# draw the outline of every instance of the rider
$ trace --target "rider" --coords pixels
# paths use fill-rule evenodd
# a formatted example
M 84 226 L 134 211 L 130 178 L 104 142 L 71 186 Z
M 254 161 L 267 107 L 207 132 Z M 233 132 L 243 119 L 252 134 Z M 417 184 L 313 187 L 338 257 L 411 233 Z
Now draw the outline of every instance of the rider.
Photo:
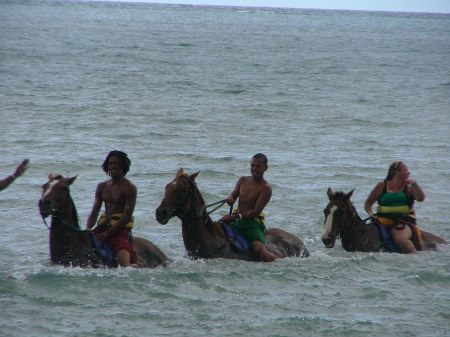
M 119 151 L 111 151 L 106 158 L 102 166 L 104 172 L 112 178 L 104 182 L 99 183 L 96 190 L 94 204 L 90 215 L 88 218 L 86 227 L 90 229 L 95 226 L 103 201 L 105 204 L 105 211 L 99 220 L 93 231 L 95 237 L 99 240 L 104 240 L 109 243 L 115 252 L 119 265 L 124 267 L 133 266 L 137 263 L 137 258 L 136 253 L 129 241 L 134 218 L 133 213 L 136 201 L 137 190 L 136 186 L 125 177 L 130 168 L 131 162 L 126 153 Z
M 224 216 L 221 220 L 240 232 L 251 244 L 252 251 L 258 255 L 263 261 L 270 262 L 275 260 L 278 256 L 268 251 L 265 242 L 265 230 L 263 210 L 271 199 L 272 191 L 270 184 L 264 178 L 264 174 L 268 168 L 268 161 L 266 155 L 259 153 L 252 156 L 250 171 L 252 176 L 243 176 L 239 178 L 234 189 L 231 194 L 227 199 L 228 205 L 232 206 L 239 197 L 238 207 L 232 214 Z
M 30 160 L 26 159 L 19 164 L 14 173 L 14 174 L 8 176 L 4 179 L 0 181 L 0 191 L 6 188 L 15 181 L 15 179 L 19 177 L 28 169 L 28 165 L 29 161 Z
M 400 161 L 396 161 L 390 165 L 386 179 L 375 186 L 365 202 L 364 208 L 371 217 L 376 217 L 378 221 L 382 223 L 384 227 L 390 230 L 394 243 L 398 246 L 401 252 L 406 253 L 412 253 L 421 249 L 421 240 L 420 231 L 416 225 L 416 218 L 413 206 L 415 200 L 422 202 L 425 198 L 425 193 L 416 181 L 409 178 L 410 174 L 407 165 Z M 372 205 L 377 200 L 379 205 L 375 216 L 372 211 Z

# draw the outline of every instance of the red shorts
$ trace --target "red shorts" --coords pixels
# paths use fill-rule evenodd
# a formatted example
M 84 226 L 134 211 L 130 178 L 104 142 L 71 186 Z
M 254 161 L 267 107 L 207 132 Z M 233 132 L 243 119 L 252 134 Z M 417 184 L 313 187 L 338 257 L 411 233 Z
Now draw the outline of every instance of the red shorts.
M 122 250 L 127 250 L 130 255 L 130 264 L 137 264 L 137 255 L 131 244 L 129 242 L 130 233 L 129 229 L 125 228 L 118 233 L 112 236 L 109 236 L 105 241 L 111 246 L 115 253 L 116 253 Z M 98 226 L 92 231 L 95 233 L 101 233 L 105 231 L 111 227 L 108 226 Z

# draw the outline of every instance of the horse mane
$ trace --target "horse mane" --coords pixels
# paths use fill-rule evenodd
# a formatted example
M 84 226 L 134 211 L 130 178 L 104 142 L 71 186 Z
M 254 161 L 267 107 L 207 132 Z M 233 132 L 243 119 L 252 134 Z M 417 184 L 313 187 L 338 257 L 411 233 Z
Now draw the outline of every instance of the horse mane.
M 334 192 L 330 200 L 337 201 L 341 200 L 342 201 L 347 202 L 351 205 L 353 205 L 353 204 L 348 196 L 348 194 L 342 191 L 337 191 L 335 192 Z
M 347 194 L 341 191 L 338 191 L 333 194 L 333 198 L 339 199 L 345 197 L 346 195 Z
M 75 227 L 80 228 L 79 219 L 78 213 L 74 202 L 69 192 L 70 201 L 72 206 L 72 216 L 74 220 L 75 226 Z M 57 180 L 63 180 L 64 178 L 65 177 L 60 174 L 50 174 L 49 177 L 50 181 Z
M 75 204 L 72 197 L 70 197 L 71 202 L 72 206 L 72 215 L 74 219 L 75 225 L 75 227 L 80 228 L 79 219 L 79 218 Z
M 331 199 L 336 202 L 338 201 L 343 202 L 346 206 L 358 219 L 362 221 L 361 217 L 359 216 L 353 203 L 350 199 L 349 194 L 351 197 L 352 191 L 350 193 L 346 193 L 342 191 L 335 191 Z

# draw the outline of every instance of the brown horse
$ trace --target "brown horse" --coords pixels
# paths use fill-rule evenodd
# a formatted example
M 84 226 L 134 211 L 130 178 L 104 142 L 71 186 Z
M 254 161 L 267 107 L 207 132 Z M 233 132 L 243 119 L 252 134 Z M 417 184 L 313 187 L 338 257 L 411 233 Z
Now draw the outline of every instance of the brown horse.
M 176 216 L 180 218 L 182 222 L 182 233 L 185 247 L 190 257 L 195 258 L 222 258 L 237 259 L 251 261 L 260 261 L 252 252 L 244 253 L 240 253 L 233 250 L 229 239 L 226 235 L 220 223 L 212 221 L 206 210 L 205 202 L 196 184 L 195 179 L 199 172 L 189 175 L 183 172 L 181 168 L 174 179 L 166 186 L 164 198 L 155 213 L 157 221 L 161 224 L 166 224 L 172 217 Z M 272 228 L 266 231 L 267 248 L 271 252 L 282 257 L 290 257 L 295 256 L 308 257 L 309 253 L 301 240 L 294 235 L 280 229 Z
M 78 217 L 74 202 L 70 194 L 69 186 L 75 181 L 76 177 L 66 178 L 59 175 L 49 175 L 49 181 L 42 186 L 43 190 L 39 205 L 40 213 L 44 220 L 51 215 L 50 238 L 50 254 L 52 262 L 68 266 L 93 267 L 107 266 L 108 267 L 117 267 L 117 262 L 108 262 L 103 259 L 94 247 L 90 231 L 82 230 L 79 226 Z M 168 260 L 165 254 L 156 246 L 151 242 L 142 238 L 134 237 L 133 242 L 133 247 L 137 253 L 138 261 L 138 266 L 145 268 L 153 268 L 159 266 L 166 266 Z
M 359 217 L 350 199 L 353 193 L 353 190 L 347 194 L 340 192 L 335 193 L 329 188 L 327 192 L 329 202 L 324 211 L 325 215 L 325 231 L 322 235 L 322 240 L 326 248 L 330 248 L 334 247 L 336 239 L 340 237 L 343 248 L 347 251 L 377 252 L 380 251 L 389 251 L 381 237 L 380 231 L 377 225 L 371 221 L 367 222 Z M 422 250 L 436 250 L 437 244 L 447 244 L 445 240 L 431 233 L 425 231 L 421 231 L 422 237 Z

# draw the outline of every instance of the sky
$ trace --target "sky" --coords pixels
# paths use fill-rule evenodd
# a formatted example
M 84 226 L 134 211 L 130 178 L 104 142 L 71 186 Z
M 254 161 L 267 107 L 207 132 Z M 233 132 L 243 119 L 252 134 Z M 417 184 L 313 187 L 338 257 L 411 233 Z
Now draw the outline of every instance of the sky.
M 177 4 L 208 5 L 233 6 L 266 7 L 302 8 L 315 9 L 333 9 L 356 10 L 383 11 L 406 12 L 448 13 L 450 13 L 450 0 L 114 0 L 121 2 L 143 2 L 154 3 Z

